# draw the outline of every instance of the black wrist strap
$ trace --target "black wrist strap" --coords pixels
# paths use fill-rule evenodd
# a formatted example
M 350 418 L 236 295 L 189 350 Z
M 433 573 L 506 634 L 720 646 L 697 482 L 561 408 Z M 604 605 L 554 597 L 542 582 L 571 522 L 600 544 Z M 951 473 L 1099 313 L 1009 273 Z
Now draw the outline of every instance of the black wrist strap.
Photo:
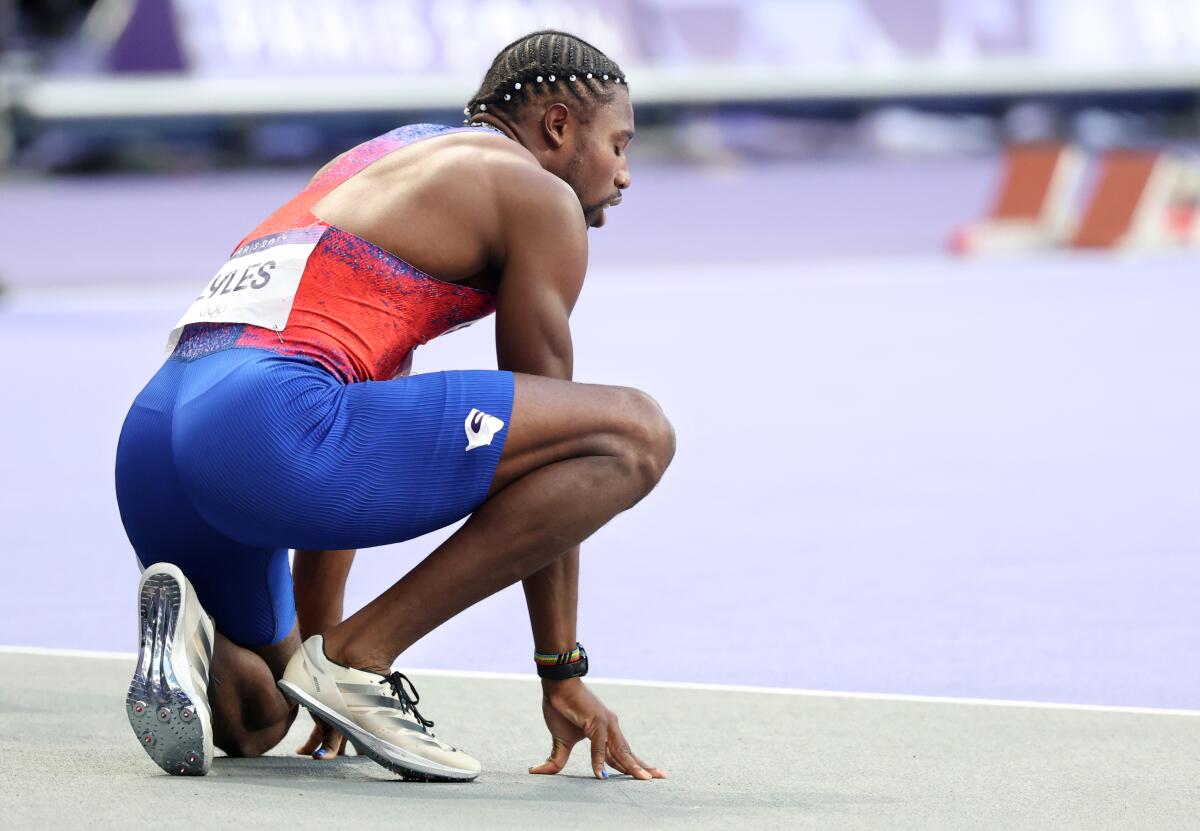
M 545 680 L 560 681 L 572 678 L 585 676 L 588 671 L 588 660 L 586 652 L 581 644 L 576 644 L 580 656 L 576 661 L 551 664 L 538 663 L 537 670 L 539 677 Z

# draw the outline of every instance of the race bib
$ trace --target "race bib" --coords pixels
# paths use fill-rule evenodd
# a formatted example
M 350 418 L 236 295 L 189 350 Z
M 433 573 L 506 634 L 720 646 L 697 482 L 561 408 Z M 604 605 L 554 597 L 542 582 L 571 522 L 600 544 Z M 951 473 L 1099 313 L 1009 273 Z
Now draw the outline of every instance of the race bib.
M 286 327 L 299 284 L 313 250 L 326 230 L 326 225 L 294 229 L 249 241 L 238 248 L 211 280 L 172 330 L 168 340 L 167 351 L 173 350 L 184 327 L 193 323 L 245 323 L 278 331 Z

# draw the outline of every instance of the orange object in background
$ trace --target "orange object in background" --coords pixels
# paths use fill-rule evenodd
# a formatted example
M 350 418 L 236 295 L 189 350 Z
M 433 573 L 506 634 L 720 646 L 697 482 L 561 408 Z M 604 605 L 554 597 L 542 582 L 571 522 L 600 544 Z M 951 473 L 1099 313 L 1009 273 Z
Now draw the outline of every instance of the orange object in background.
M 1068 148 L 1061 144 L 1042 144 L 1038 145 L 1021 145 L 1010 148 L 1007 155 L 1007 172 L 999 195 L 990 217 L 991 221 L 1020 220 L 1036 222 L 1043 218 L 1052 189 L 1056 172 L 1068 153 Z
M 1200 228 L 1197 224 L 1198 181 L 1196 163 L 1162 151 L 1125 149 L 1106 153 L 1096 189 L 1071 243 L 1075 248 L 1118 248 L 1179 246 L 1200 241 Z
M 1055 246 L 1069 235 L 1074 199 L 1080 183 L 1083 165 L 1081 156 L 1077 150 L 1062 142 L 1010 146 L 1005 153 L 1005 167 L 998 196 L 989 215 L 983 220 L 960 229 L 951 239 L 951 249 L 958 253 L 977 253 L 1044 249 Z
M 992 213 L 984 220 L 959 230 L 950 241 L 952 250 L 963 254 L 1041 250 L 1061 246 L 1082 249 L 1162 248 L 1200 243 L 1200 164 L 1163 150 L 1116 149 L 1102 155 L 1094 189 L 1084 200 L 1082 215 L 1075 221 L 1076 197 L 1082 180 L 1083 162 L 1081 152 L 1062 144 L 1015 146 L 1007 150 L 1005 173 Z
M 1150 151 L 1118 150 L 1107 153 L 1096 189 L 1070 244 L 1078 248 L 1112 248 L 1132 243 L 1137 235 L 1145 241 L 1156 234 L 1156 229 L 1138 227 L 1154 223 L 1151 214 L 1166 211 L 1166 193 L 1156 193 L 1165 187 L 1163 167 L 1167 162 L 1163 154 Z

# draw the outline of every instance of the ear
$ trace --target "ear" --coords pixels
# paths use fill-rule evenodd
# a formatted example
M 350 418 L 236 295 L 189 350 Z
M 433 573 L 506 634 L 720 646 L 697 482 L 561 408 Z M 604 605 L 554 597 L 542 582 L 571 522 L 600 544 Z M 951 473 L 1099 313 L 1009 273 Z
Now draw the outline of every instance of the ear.
M 542 125 L 546 143 L 552 149 L 557 149 L 565 144 L 570 127 L 571 117 L 569 109 L 559 101 L 547 108 L 543 116 Z

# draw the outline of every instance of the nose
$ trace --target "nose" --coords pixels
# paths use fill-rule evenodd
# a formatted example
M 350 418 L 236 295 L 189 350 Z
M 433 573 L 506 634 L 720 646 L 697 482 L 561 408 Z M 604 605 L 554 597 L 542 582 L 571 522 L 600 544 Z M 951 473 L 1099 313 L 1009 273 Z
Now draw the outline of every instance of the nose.
M 622 191 L 630 187 L 631 183 L 631 177 L 629 171 L 627 162 L 623 161 L 621 166 L 617 172 L 614 181 L 615 186 Z

